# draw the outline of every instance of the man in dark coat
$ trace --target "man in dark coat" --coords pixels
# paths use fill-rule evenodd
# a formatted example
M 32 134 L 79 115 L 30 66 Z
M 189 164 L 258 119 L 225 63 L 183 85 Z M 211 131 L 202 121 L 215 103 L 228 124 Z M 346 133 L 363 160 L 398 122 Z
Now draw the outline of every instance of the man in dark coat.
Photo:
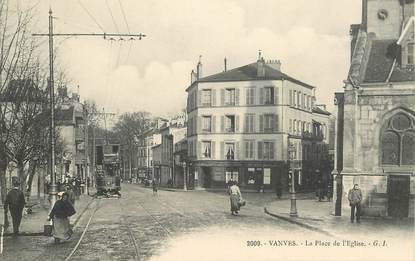
M 361 207 L 362 196 L 362 192 L 360 189 L 358 184 L 355 184 L 353 188 L 354 189 L 349 190 L 348 197 L 351 209 L 351 222 L 352 224 L 354 222 L 355 214 L 356 216 L 357 223 L 360 223 Z
M 22 213 L 25 205 L 25 198 L 23 193 L 20 189 L 19 187 L 19 183 L 16 179 L 13 182 L 13 189 L 8 192 L 4 205 L 4 212 L 6 217 L 9 209 L 12 217 L 13 227 L 13 231 L 16 236 L 19 232 L 19 228 L 21 221 L 22 217 Z

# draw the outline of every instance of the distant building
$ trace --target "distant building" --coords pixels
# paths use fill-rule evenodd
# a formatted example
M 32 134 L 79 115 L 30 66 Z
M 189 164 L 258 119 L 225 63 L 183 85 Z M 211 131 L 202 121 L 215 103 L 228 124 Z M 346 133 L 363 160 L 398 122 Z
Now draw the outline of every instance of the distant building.
M 414 4 L 414 0 L 364 0 L 363 5 L 362 24 L 351 26 L 351 63 L 345 86 L 345 93 L 336 93 L 337 116 L 336 161 L 336 186 L 335 214 L 349 214 L 347 192 L 355 184 L 359 184 L 363 192 L 363 215 L 410 217 L 414 217 L 415 171 L 415 73 Z
M 188 122 L 187 139 L 188 151 L 187 164 L 189 183 L 193 183 L 195 187 L 225 187 L 230 180 L 237 181 L 242 188 L 255 189 L 274 189 L 278 181 L 287 184 L 288 168 L 294 169 L 298 188 L 313 189 L 317 178 L 325 171 L 324 175 L 328 178 L 330 171 L 325 169 L 323 158 L 320 154 L 327 153 L 329 114 L 323 106 L 315 105 L 315 87 L 294 78 L 281 72 L 279 61 L 266 61 L 260 56 L 257 62 L 209 76 L 203 78 L 201 61 L 197 66 L 197 71 L 191 74 L 192 83 L 186 90 L 188 94 L 187 104 Z M 289 158 L 289 147 L 292 158 Z
M 84 179 L 88 176 L 88 170 L 89 158 L 86 154 L 87 139 L 86 124 L 86 112 L 82 103 L 80 104 L 79 95 L 74 93 L 71 98 L 65 98 L 62 103 L 56 111 L 56 128 L 63 143 L 64 147 L 61 155 L 56 155 L 58 181 L 59 180 L 63 181 L 66 174 L 72 177 L 76 177 L 78 176 Z

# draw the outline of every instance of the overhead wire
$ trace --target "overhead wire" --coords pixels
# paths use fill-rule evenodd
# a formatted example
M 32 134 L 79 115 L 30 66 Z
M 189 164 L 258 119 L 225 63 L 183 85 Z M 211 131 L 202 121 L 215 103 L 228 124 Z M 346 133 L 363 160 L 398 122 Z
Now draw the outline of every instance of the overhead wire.
M 117 32 L 118 34 L 119 32 L 118 27 L 116 23 L 112 12 L 110 7 L 108 3 L 108 0 L 105 0 L 107 8 L 109 12 L 113 23 Z
M 78 0 L 79 5 L 80 5 L 89 16 L 102 31 L 103 32 L 105 33 L 105 30 L 104 29 L 98 22 L 94 17 L 82 3 L 80 0 Z

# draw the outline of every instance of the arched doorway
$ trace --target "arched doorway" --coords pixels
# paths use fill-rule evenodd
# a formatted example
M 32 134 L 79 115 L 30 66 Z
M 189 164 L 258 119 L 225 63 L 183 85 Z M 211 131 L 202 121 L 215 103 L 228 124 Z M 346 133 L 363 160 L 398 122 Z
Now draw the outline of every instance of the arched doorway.
M 402 112 L 398 112 L 391 117 L 386 121 L 382 132 L 380 141 L 381 143 L 381 163 L 382 167 L 387 167 L 393 170 L 393 174 L 388 175 L 387 193 L 388 191 L 388 215 L 398 217 L 407 217 L 409 209 L 410 181 L 410 176 L 406 174 L 404 170 L 410 168 L 411 166 L 415 166 L 415 121 L 413 115 Z

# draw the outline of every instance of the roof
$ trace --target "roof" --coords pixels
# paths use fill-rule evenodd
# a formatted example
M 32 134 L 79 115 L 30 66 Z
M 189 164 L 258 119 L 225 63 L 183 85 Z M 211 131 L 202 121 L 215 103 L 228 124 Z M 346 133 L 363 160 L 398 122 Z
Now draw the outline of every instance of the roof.
M 313 113 L 316 113 L 326 115 L 331 115 L 331 113 L 318 107 L 314 107 L 312 110 Z
M 250 64 L 233 69 L 223 72 L 204 77 L 195 82 L 215 82 L 238 81 L 244 81 L 267 80 L 287 80 L 292 82 L 303 86 L 309 88 L 315 88 L 312 86 L 296 79 L 282 72 L 271 67 L 265 63 L 264 67 L 265 67 L 265 77 L 258 77 L 257 73 L 258 63 L 259 62 L 255 62 Z
M 415 72 L 401 68 L 400 67 L 401 49 L 397 42 L 398 39 L 386 39 L 382 40 L 376 39 L 374 35 L 368 34 L 367 36 L 365 32 L 360 32 L 357 47 L 353 54 L 352 61 L 349 73 L 349 79 L 353 79 L 356 83 L 374 83 L 397 82 L 415 81 Z

